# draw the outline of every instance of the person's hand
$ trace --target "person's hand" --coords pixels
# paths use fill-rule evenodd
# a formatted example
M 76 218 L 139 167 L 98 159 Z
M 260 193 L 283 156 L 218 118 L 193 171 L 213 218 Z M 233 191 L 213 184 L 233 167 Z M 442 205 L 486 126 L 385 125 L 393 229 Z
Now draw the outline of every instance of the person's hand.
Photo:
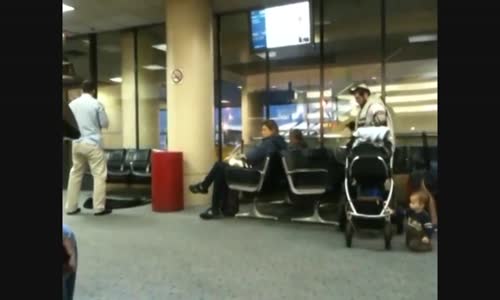
M 63 246 L 66 250 L 69 256 L 69 259 L 67 263 L 63 265 L 63 273 L 72 273 L 76 272 L 76 255 L 74 250 L 72 241 L 70 239 L 64 238 L 63 239 Z
M 430 243 L 430 241 L 428 237 L 426 236 L 425 235 L 422 239 L 422 242 L 426 244 Z

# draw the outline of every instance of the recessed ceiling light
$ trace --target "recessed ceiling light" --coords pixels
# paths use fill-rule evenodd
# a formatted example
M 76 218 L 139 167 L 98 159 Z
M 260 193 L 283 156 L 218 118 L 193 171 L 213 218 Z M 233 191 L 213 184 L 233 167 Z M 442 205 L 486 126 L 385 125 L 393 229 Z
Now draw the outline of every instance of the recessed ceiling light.
M 66 12 L 75 10 L 74 9 L 74 7 L 72 7 L 63 3 L 62 5 L 63 13 Z
M 320 91 L 310 91 L 306 93 L 306 97 L 308 98 L 317 99 L 315 98 L 320 98 Z M 329 88 L 328 90 L 324 90 L 323 97 L 324 97 L 328 98 L 332 96 L 331 90 Z
M 437 34 L 425 34 L 421 35 L 409 36 L 408 39 L 409 43 L 418 43 L 436 41 L 437 39 Z
M 410 113 L 429 112 L 433 112 L 438 110 L 438 105 L 436 104 L 430 104 L 432 105 L 428 105 L 408 106 L 399 106 L 393 107 L 394 112 L 397 113 Z
M 415 131 L 415 127 L 412 126 L 411 129 L 411 131 Z
M 438 87 L 438 82 L 436 81 L 427 81 L 429 82 L 410 83 L 396 84 L 392 84 L 386 85 L 386 92 L 404 91 L 417 90 L 430 89 L 434 89 Z M 369 86 L 369 88 L 372 93 L 377 92 L 381 92 L 381 88 L 380 84 L 375 86 Z
M 374 76 L 370 78 L 373 80 L 376 80 L 378 78 Z
M 272 85 L 274 86 L 271 86 L 272 89 L 276 89 L 276 86 Z
M 238 86 L 238 89 L 242 89 L 242 86 Z
M 106 45 L 101 45 L 97 48 L 100 50 L 110 53 L 120 53 L 122 49 L 120 45 L 114 45 L 108 44 Z M 82 42 L 86 43 L 83 41 L 82 41 Z
M 160 65 L 147 65 L 142 67 L 145 69 L 154 71 L 161 70 L 165 70 L 166 68 Z
M 231 102 L 228 100 L 221 100 L 221 103 L 225 104 L 229 104 Z
M 427 94 L 408 95 L 398 96 L 387 96 L 386 99 L 386 103 L 406 103 L 410 102 L 429 101 L 435 101 L 439 98 L 437 93 L 429 93 Z
M 329 20 L 324 20 L 323 23 L 323 25 L 329 25 L 333 23 Z M 321 22 L 317 21 L 315 22 L 315 26 L 317 26 L 321 25 Z
M 120 83 L 122 82 L 122 78 L 120 77 L 116 77 L 108 79 L 113 82 Z
M 158 45 L 153 45 L 152 48 L 162 51 L 166 52 L 167 50 L 167 45 L 165 44 L 156 44 Z
M 269 58 L 273 58 L 277 56 L 277 53 L 274 51 L 269 51 Z M 263 53 L 257 53 L 256 55 L 263 59 L 265 59 L 266 55 L 265 52 L 261 52 Z

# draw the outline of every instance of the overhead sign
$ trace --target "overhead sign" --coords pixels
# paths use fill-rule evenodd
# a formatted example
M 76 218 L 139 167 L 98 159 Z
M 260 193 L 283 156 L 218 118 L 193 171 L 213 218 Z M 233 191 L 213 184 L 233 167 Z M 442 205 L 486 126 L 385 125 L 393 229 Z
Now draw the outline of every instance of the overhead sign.
M 184 76 L 182 70 L 177 68 L 178 69 L 174 69 L 171 74 L 171 79 L 174 84 L 178 84 L 182 82 Z
M 251 11 L 250 16 L 253 50 L 264 49 L 268 49 L 296 45 L 309 44 L 311 40 L 310 2 L 307 1 L 258 10 Z

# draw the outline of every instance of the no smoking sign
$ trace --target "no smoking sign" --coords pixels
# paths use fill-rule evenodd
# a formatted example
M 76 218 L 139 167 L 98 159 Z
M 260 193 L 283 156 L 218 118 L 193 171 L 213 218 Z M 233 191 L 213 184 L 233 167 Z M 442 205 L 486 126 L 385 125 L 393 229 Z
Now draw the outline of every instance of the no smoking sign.
M 177 68 L 178 69 L 174 69 L 171 74 L 171 79 L 174 84 L 180 84 L 183 80 L 184 76 L 182 70 Z

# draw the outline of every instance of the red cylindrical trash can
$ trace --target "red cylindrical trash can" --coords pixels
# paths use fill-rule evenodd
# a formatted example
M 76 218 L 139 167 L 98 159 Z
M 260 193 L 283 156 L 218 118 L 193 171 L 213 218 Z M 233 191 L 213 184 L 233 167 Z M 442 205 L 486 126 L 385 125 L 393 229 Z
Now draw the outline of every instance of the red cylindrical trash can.
M 184 209 L 183 196 L 183 191 L 184 187 L 183 182 L 183 156 L 181 152 L 169 152 L 165 150 L 153 150 L 152 155 L 152 209 L 156 212 L 168 212 L 180 210 Z

